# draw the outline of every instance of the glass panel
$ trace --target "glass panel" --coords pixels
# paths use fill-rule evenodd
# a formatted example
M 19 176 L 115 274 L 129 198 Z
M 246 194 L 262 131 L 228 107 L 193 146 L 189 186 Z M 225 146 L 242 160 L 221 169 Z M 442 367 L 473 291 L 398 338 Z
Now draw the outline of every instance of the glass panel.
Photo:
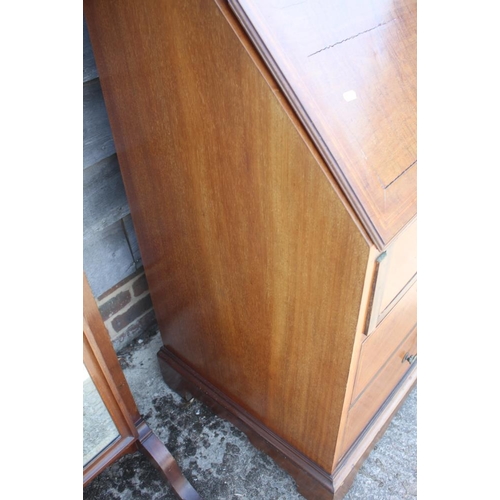
M 89 375 L 85 365 L 83 365 L 83 467 L 96 456 L 108 445 L 119 436 L 118 431 L 93 382 Z

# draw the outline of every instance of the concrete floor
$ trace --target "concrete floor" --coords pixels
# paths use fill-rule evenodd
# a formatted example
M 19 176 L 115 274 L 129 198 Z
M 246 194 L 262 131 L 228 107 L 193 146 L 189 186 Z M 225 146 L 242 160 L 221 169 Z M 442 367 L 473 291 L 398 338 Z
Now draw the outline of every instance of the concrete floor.
M 161 339 L 157 331 L 138 339 L 119 353 L 124 372 L 141 413 L 151 428 L 172 453 L 187 478 L 205 500 L 298 500 L 303 498 L 297 491 L 294 480 L 268 457 L 254 448 L 243 433 L 227 422 L 215 416 L 207 407 L 196 401 L 187 403 L 168 388 L 161 377 L 156 354 L 161 345 Z M 417 389 L 415 388 L 394 418 L 385 434 L 364 463 L 345 499 L 383 500 L 415 499 L 417 495 Z M 161 479 L 158 472 L 142 454 L 136 453 L 124 457 L 106 470 L 84 490 L 83 500 L 160 500 L 177 499 L 168 484 Z

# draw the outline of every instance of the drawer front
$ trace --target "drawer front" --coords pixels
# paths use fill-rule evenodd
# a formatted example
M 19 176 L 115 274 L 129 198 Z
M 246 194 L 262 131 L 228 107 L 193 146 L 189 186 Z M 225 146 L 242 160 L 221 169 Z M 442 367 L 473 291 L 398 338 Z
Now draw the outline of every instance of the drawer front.
M 355 384 L 353 390 L 352 401 L 354 401 L 391 356 L 408 334 L 415 326 L 417 322 L 417 283 L 414 283 L 391 311 L 383 320 L 371 335 L 367 337 L 362 345 L 358 366 Z
M 378 267 L 376 282 L 373 298 L 368 329 L 367 333 L 371 333 L 392 308 L 398 301 L 400 296 L 416 277 L 417 269 L 417 223 L 415 219 L 393 243 L 387 248 L 385 256 L 382 255 Z
M 395 387 L 411 366 L 409 362 L 405 361 L 405 357 L 412 356 L 416 356 L 417 350 L 417 329 L 415 327 L 380 371 L 377 375 L 365 389 L 354 403 L 349 412 L 346 424 L 343 445 L 343 450 L 346 451 L 351 446 L 385 401 Z

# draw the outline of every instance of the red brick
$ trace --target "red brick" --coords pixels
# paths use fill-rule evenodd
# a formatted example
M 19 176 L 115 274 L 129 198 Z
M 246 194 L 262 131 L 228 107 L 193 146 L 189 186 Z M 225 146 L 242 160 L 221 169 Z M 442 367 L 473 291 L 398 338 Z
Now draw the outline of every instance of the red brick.
M 151 299 L 149 294 L 143 298 L 136 303 L 132 305 L 129 309 L 122 314 L 118 315 L 113 319 L 111 323 L 115 331 L 118 332 L 130 324 L 139 317 L 147 311 L 152 308 L 152 304 Z
M 100 305 L 99 309 L 103 320 L 106 320 L 114 314 L 118 312 L 126 306 L 131 300 L 131 296 L 130 291 L 126 290 L 119 293 L 113 297 L 103 304 Z
M 145 274 L 144 274 L 139 277 L 135 281 L 132 286 L 134 294 L 136 297 L 142 294 L 148 290 L 148 285 Z

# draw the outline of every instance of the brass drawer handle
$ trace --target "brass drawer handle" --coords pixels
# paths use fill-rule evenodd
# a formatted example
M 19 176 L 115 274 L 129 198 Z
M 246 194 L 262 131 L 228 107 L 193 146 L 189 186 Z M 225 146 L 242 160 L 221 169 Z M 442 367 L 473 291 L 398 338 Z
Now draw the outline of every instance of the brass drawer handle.
M 414 363 L 417 359 L 417 354 L 411 355 L 408 353 L 406 353 L 402 361 L 402 362 L 407 361 L 410 365 Z

